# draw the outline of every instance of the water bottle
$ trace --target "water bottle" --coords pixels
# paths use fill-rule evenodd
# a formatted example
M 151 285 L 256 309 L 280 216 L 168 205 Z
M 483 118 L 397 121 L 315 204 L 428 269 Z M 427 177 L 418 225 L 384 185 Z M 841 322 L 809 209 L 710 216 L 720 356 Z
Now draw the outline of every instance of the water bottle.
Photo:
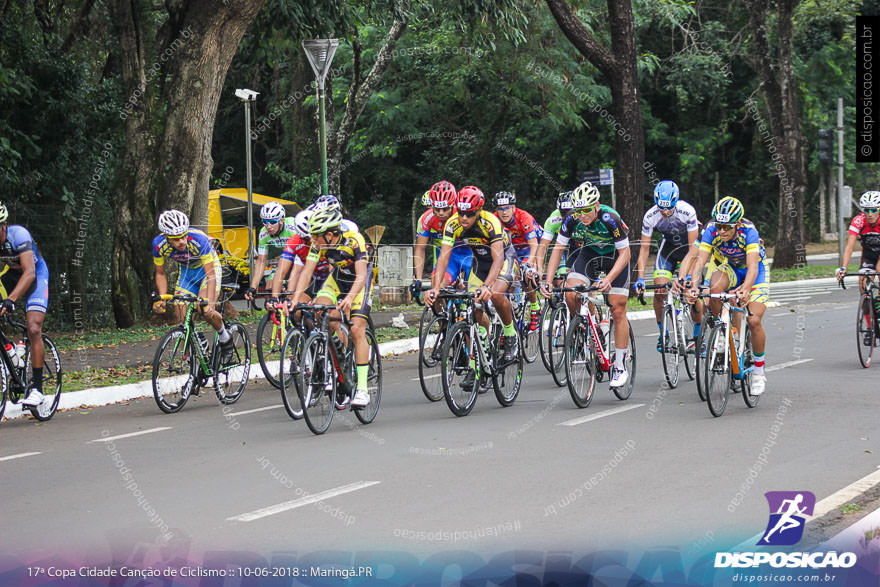
M 201 332 L 197 332 L 196 335 L 202 352 L 206 357 L 209 352 L 209 343 L 205 335 Z
M 11 343 L 7 343 L 5 349 L 10 359 L 13 366 L 17 368 L 21 366 L 20 364 L 20 360 L 17 353 L 16 346 Z
M 15 348 L 16 354 L 18 358 L 17 366 L 22 367 L 26 364 L 24 359 L 26 352 L 26 346 L 24 341 L 21 340 L 16 343 Z

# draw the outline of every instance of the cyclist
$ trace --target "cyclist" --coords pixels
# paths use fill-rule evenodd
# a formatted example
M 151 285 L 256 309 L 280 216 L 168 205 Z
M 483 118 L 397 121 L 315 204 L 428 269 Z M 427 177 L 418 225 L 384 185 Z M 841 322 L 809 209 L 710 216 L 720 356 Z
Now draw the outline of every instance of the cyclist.
M 539 241 L 542 236 L 542 230 L 530 213 L 516 206 L 516 195 L 511 192 L 502 191 L 495 194 L 494 201 L 496 208 L 495 214 L 501 221 L 505 229 L 510 232 L 513 246 L 518 258 L 524 279 L 523 288 L 530 303 L 531 315 L 529 327 L 531 331 L 537 330 L 539 324 L 540 308 L 537 297 L 536 287 L 539 274 L 535 268 L 537 259 L 536 253 Z M 531 283 L 528 287 L 526 282 Z
M 356 368 L 355 392 L 352 398 L 344 397 L 336 401 L 341 409 L 350 402 L 355 407 L 366 407 L 370 401 L 367 384 L 368 380 L 369 354 L 366 331 L 370 310 L 372 280 L 366 276 L 372 275 L 365 239 L 358 230 L 346 230 L 340 208 L 331 203 L 314 211 L 309 219 L 309 232 L 311 236 L 311 246 L 304 266 L 299 275 L 290 305 L 295 306 L 303 296 L 318 265 L 324 260 L 333 268 L 315 297 L 315 304 L 336 304 L 338 312 L 350 317 Z M 331 322 L 332 327 L 338 332 L 338 322 Z
M 740 304 L 746 302 L 751 313 L 748 319 L 754 356 L 754 368 L 751 393 L 756 396 L 762 394 L 766 386 L 765 361 L 765 347 L 766 335 L 761 321 L 769 298 L 769 278 L 764 261 L 765 253 L 760 243 L 760 237 L 754 225 L 745 225 L 743 221 L 744 207 L 738 199 L 728 196 L 721 199 L 714 207 L 712 213 L 713 222 L 708 223 L 701 238 L 700 252 L 692 269 L 694 275 L 700 275 L 703 267 L 714 252 L 720 257 L 717 269 L 710 278 L 710 293 L 730 292 L 736 294 Z M 720 300 L 711 299 L 709 305 L 713 315 L 718 316 L 721 306 Z M 696 301 L 697 289 L 692 285 L 687 297 L 692 303 Z
M 447 222 L 453 215 L 457 193 L 454 186 L 449 181 L 438 181 L 428 192 L 430 207 L 419 219 L 417 237 L 413 256 L 414 268 L 413 281 L 410 287 L 411 294 L 416 300 L 420 296 L 425 262 L 425 249 L 430 245 L 432 249 L 431 255 L 435 272 L 440 251 L 444 228 Z M 472 257 L 470 250 L 462 241 L 456 241 L 444 275 L 444 286 L 454 284 L 462 273 L 467 278 L 471 271 Z
M 48 289 L 49 271 L 46 263 L 40 254 L 32 235 L 25 227 L 16 224 L 8 225 L 8 209 L 0 202 L 0 255 L 9 268 L 0 279 L 2 285 L 4 298 L 0 304 L 0 316 L 13 313 L 17 302 L 24 297 L 27 301 L 25 306 L 27 334 L 31 350 L 32 375 L 27 395 L 21 403 L 26 406 L 33 407 L 41 405 L 45 399 L 42 393 L 42 383 L 45 351 L 42 336 L 42 327 L 48 307 Z
M 693 206 L 679 198 L 679 188 L 673 181 L 665 180 L 658 183 L 654 190 L 654 205 L 645 213 L 642 224 L 641 243 L 636 269 L 637 279 L 633 287 L 637 294 L 643 292 L 645 287 L 644 277 L 653 231 L 658 231 L 662 236 L 654 267 L 653 278 L 655 285 L 666 285 L 672 278 L 672 272 L 687 258 L 698 235 L 698 224 L 696 211 Z M 654 311 L 660 333 L 657 340 L 657 350 L 662 352 L 664 343 L 662 315 L 666 289 L 655 290 L 653 302 Z M 699 314 L 694 306 L 692 310 L 695 326 L 694 339 L 699 334 Z
M 566 245 L 574 238 L 583 243 L 573 260 L 569 258 L 570 271 L 565 286 L 574 286 L 594 282 L 601 292 L 609 294 L 608 299 L 614 324 L 615 358 L 610 385 L 615 388 L 624 386 L 628 378 L 625 361 L 629 340 L 629 326 L 626 316 L 626 307 L 629 291 L 629 274 L 630 252 L 628 237 L 628 228 L 613 208 L 600 204 L 599 190 L 589 182 L 584 182 L 574 190 L 572 214 L 562 224 L 548 265 L 547 274 L 554 275 Z M 570 291 L 565 298 L 572 315 L 580 311 L 580 296 Z M 549 298 L 552 290 L 546 279 L 542 285 L 542 294 Z M 605 271 L 606 277 L 598 279 L 599 271 Z
M 256 290 L 265 272 L 267 284 L 271 282 L 279 261 L 279 257 L 288 239 L 297 234 L 294 223 L 294 218 L 286 218 L 286 210 L 279 202 L 271 201 L 262 206 L 260 213 L 263 226 L 259 233 L 257 244 L 257 253 L 258 257 L 254 269 L 254 273 L 251 277 L 250 286 L 245 294 L 245 299 L 253 301 Z M 266 272 L 267 264 L 269 268 Z
M 852 255 L 857 239 L 861 242 L 862 253 L 861 257 L 860 270 L 876 271 L 878 266 L 878 258 L 880 258 L 880 191 L 867 191 L 860 196 L 859 205 L 862 212 L 854 217 L 848 230 L 848 234 L 842 260 L 842 266 L 836 270 L 836 276 L 838 280 L 842 280 Z M 859 283 L 860 292 L 864 291 L 868 279 L 860 276 Z M 875 310 L 880 314 L 880 301 L 875 301 Z
M 190 226 L 188 217 L 183 212 L 176 210 L 168 210 L 161 213 L 158 220 L 158 227 L 161 233 L 152 240 L 152 250 L 155 269 L 155 282 L 159 295 L 167 295 L 168 285 L 164 262 L 168 259 L 176 261 L 179 266 L 179 274 L 174 294 L 182 293 L 196 295 L 205 299 L 209 302 L 202 310 L 205 319 L 219 334 L 222 364 L 228 364 L 234 360 L 234 347 L 231 335 L 225 327 L 221 314 L 215 310 L 215 306 L 220 290 L 221 272 L 219 259 L 215 250 L 211 245 L 209 237 L 203 232 Z M 165 300 L 158 300 L 153 305 L 154 312 L 162 314 L 165 310 Z M 183 308 L 177 307 L 178 320 L 182 323 L 184 316 Z
M 505 364 L 512 362 L 518 350 L 511 305 L 505 294 L 514 277 L 517 267 L 516 255 L 508 234 L 503 228 L 498 218 L 483 209 L 485 198 L 482 191 L 474 186 L 465 186 L 458 192 L 456 203 L 457 213 L 447 221 L 436 271 L 432 279 L 432 288 L 426 296 L 425 304 L 434 303 L 441 287 L 441 276 L 445 274 L 455 241 L 461 237 L 470 248 L 473 255 L 472 273 L 468 283 L 468 291 L 479 290 L 474 300 L 479 303 L 491 299 L 504 327 L 501 343 L 503 353 L 501 362 Z M 475 382 L 475 372 L 471 369 L 460 385 L 465 389 L 472 389 Z M 489 327 L 489 317 L 478 308 L 477 316 L 483 334 Z
M 571 214 L 573 191 L 560 192 L 557 198 L 557 207 L 546 220 L 542 229 L 542 234 L 535 257 L 538 264 L 537 268 L 542 280 L 546 280 L 546 274 L 544 270 L 547 266 L 545 259 L 549 245 L 555 238 L 563 221 Z M 567 252 L 564 251 L 556 274 L 553 279 L 553 286 L 558 288 L 567 273 Z M 570 249 L 580 245 L 574 241 L 570 241 Z

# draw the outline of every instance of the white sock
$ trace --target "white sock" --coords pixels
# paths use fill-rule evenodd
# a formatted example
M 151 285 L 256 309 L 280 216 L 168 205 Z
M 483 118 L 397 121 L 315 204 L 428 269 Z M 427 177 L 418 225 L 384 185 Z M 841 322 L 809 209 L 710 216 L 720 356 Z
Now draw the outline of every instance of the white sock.
M 621 370 L 625 369 L 624 361 L 627 350 L 626 348 L 621 349 L 619 348 L 615 348 L 615 367 Z
M 230 340 L 231 336 L 231 335 L 228 331 L 224 326 L 219 332 L 219 342 L 224 343 Z

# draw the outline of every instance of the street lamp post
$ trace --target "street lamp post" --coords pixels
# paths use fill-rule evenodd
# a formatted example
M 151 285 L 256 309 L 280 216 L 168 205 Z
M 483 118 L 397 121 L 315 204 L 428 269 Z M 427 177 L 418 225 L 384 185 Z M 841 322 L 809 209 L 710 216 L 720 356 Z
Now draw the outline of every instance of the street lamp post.
M 323 195 L 329 193 L 327 165 L 325 106 L 325 80 L 334 55 L 339 43 L 337 39 L 316 39 L 301 41 L 310 64 L 316 76 L 320 120 L 319 129 L 320 154 L 321 160 Z
M 235 94 L 244 104 L 246 136 L 246 177 L 247 197 L 248 247 L 247 255 L 248 259 L 249 275 L 253 276 L 254 269 L 253 265 L 254 233 L 252 201 L 252 160 L 251 117 L 250 112 L 252 103 L 255 102 L 258 93 L 248 89 L 236 89 Z

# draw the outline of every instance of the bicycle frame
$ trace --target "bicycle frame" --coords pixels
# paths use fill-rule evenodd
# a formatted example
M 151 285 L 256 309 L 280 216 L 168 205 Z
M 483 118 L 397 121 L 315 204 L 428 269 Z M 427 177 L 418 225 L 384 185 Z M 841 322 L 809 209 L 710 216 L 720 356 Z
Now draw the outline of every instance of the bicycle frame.
M 11 359 L 5 351 L 2 351 L 2 360 L 15 385 L 10 386 L 10 399 L 15 403 L 24 392 L 25 388 L 24 371 L 25 367 L 15 367 Z M 23 338 L 26 338 L 26 326 L 13 320 L 8 316 L 4 316 L 4 326 L 8 325 L 13 328 L 22 330 Z M 15 344 L 9 340 L 4 331 L 0 328 L 0 343 L 4 348 L 8 344 Z
M 589 292 L 596 291 L 596 287 L 581 285 L 573 287 L 554 288 L 554 293 L 575 292 L 579 294 L 581 303 L 579 313 L 587 322 L 589 327 L 590 333 L 596 347 L 599 360 L 599 369 L 603 372 L 610 372 L 612 364 L 610 353 L 606 352 L 606 343 L 603 341 L 604 335 L 601 335 L 601 328 L 594 314 L 588 310 L 591 304 L 597 307 L 606 304 L 605 300 L 590 296 Z
M 700 297 L 709 297 L 723 300 L 720 315 L 717 319 L 724 325 L 726 342 L 725 348 L 725 362 L 731 365 L 731 372 L 733 379 L 742 380 L 753 371 L 753 366 L 743 370 L 743 356 L 745 352 L 745 336 L 746 328 L 741 324 L 738 334 L 738 340 L 734 340 L 731 318 L 731 312 L 738 312 L 750 315 L 748 308 L 736 308 L 729 301 L 737 297 L 729 293 L 707 294 Z M 708 360 L 712 361 L 716 356 L 709 356 Z M 736 357 L 736 362 L 730 359 Z M 741 352 L 736 352 L 738 347 Z

